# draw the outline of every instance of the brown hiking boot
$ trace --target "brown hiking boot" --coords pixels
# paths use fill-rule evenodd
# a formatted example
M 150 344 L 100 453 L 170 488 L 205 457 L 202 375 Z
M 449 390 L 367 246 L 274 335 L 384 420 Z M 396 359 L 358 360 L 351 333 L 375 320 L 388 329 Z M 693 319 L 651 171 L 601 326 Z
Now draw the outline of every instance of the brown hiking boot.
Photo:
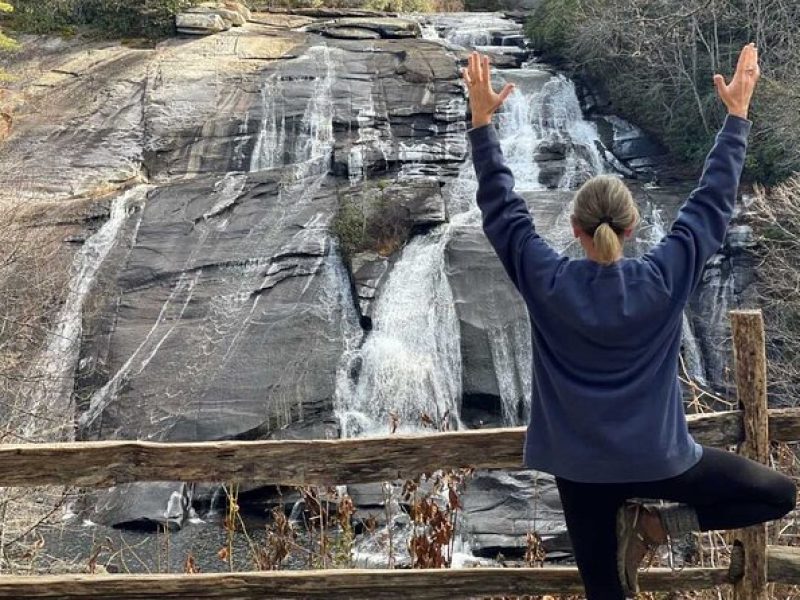
M 667 541 L 666 535 L 657 510 L 638 503 L 625 503 L 617 512 L 617 562 L 619 578 L 626 596 L 633 596 L 639 592 L 638 579 L 638 570 L 644 558 L 659 546 Z

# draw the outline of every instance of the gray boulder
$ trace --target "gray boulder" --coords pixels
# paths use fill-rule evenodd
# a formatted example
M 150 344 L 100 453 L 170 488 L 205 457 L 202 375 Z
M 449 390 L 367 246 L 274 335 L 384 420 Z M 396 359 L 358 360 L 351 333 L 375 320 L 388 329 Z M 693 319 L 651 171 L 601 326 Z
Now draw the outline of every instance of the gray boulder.
M 405 19 L 387 17 L 379 18 L 357 17 L 347 17 L 310 25 L 306 29 L 332 38 L 343 37 L 352 40 L 356 30 L 363 30 L 365 35 L 376 34 L 380 38 L 394 39 L 399 38 L 418 38 L 421 34 L 419 25 L 416 21 Z M 344 30 L 344 34 L 339 34 L 340 30 Z
M 158 482 L 156 483 L 134 483 L 121 485 L 93 493 L 90 497 L 93 501 L 86 515 L 89 520 L 95 523 L 106 525 L 147 528 L 166 527 L 173 529 L 179 528 L 193 515 L 191 506 L 192 496 L 192 486 L 179 482 Z
M 205 12 L 218 14 L 226 23 L 226 25 L 239 27 L 244 25 L 246 21 L 245 17 L 240 12 L 226 8 L 223 6 L 216 6 L 208 7 L 205 11 L 203 6 L 187 9 L 187 12 Z
M 552 476 L 534 471 L 478 471 L 469 481 L 462 499 L 464 507 L 465 533 L 475 555 L 493 558 L 500 552 L 507 557 L 525 555 L 527 532 L 536 532 L 541 537 L 547 553 L 562 554 L 571 550 L 557 489 Z
M 351 262 L 351 271 L 355 286 L 355 290 L 358 300 L 360 313 L 363 318 L 371 319 L 373 304 L 379 288 L 383 282 L 389 270 L 389 259 L 372 251 L 359 253 L 353 256 Z
M 249 21 L 252 17 L 252 14 L 249 8 L 242 3 L 234 0 L 225 0 L 222 4 L 226 9 L 234 11 L 240 14 L 245 21 Z
M 659 164 L 663 163 L 666 152 L 663 146 L 636 126 L 615 115 L 603 115 L 597 119 L 598 131 L 605 146 L 610 149 L 614 156 L 635 171 L 644 173 L 650 171 Z
M 185 12 L 176 15 L 175 20 L 176 29 L 180 33 L 195 35 L 205 35 L 217 33 L 229 29 L 231 25 L 229 21 L 227 23 L 221 15 L 216 12 Z

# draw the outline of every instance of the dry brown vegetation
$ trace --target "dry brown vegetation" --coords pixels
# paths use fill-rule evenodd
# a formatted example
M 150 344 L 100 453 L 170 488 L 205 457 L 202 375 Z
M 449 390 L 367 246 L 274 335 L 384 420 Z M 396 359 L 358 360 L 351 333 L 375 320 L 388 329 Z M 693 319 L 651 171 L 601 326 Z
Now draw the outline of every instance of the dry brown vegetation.
M 37 369 L 37 358 L 48 339 L 68 286 L 72 253 L 64 238 L 75 233 L 78 216 L 86 210 L 86 200 L 58 207 L 58 219 L 53 218 L 54 206 L 6 198 L 0 200 L 0 443 L 36 442 L 69 439 L 72 431 L 72 410 L 70 406 L 53 406 L 35 401 L 53 382 Z M 0 487 L 0 572 L 27 572 L 43 542 L 34 529 L 41 523 L 56 517 L 68 494 L 61 488 L 18 489 Z
M 771 392 L 775 399 L 800 399 L 800 173 L 783 184 L 769 189 L 761 187 L 757 188 L 754 204 L 751 208 L 750 215 L 759 243 L 756 252 L 760 260 L 758 267 L 760 297 L 765 316 L 765 324 L 770 345 L 768 352 Z

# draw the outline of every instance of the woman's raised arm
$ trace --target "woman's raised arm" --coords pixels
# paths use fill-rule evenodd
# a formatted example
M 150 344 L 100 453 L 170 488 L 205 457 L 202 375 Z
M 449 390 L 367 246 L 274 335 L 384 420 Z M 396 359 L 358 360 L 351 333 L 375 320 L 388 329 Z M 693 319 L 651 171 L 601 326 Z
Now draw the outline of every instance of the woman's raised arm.
M 760 73 L 757 51 L 754 44 L 748 44 L 741 52 L 735 74 L 729 85 L 721 75 L 715 75 L 714 80 L 718 93 L 729 113 L 706 160 L 699 184 L 682 207 L 670 231 L 659 244 L 649 251 L 643 258 L 654 266 L 660 275 L 668 292 L 676 301 L 686 302 L 700 280 L 705 263 L 723 244 L 728 225 L 733 213 L 739 182 L 745 159 L 747 139 L 751 124 L 747 119 L 750 101 Z
M 469 67 L 463 70 L 463 78 L 468 88 L 473 127 L 468 134 L 472 150 L 472 157 L 478 180 L 477 202 L 483 216 L 483 229 L 515 286 L 521 291 L 547 283 L 559 261 L 559 256 L 535 231 L 532 217 L 523 198 L 515 192 L 513 174 L 505 163 L 495 129 L 491 122 L 493 113 L 499 108 L 514 88 L 513 84 L 507 84 L 499 94 L 492 90 L 488 57 L 473 52 L 469 58 Z

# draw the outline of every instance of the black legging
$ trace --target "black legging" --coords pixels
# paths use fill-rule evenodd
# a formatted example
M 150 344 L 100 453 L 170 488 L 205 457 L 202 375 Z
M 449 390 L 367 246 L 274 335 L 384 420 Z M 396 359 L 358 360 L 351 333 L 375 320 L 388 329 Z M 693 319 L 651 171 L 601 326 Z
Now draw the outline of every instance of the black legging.
M 628 483 L 582 483 L 556 478 L 569 534 L 588 600 L 621 600 L 625 598 L 618 576 L 616 558 L 616 512 L 627 499 L 660 499 L 688 504 L 695 508 L 701 531 L 740 528 L 782 517 L 795 507 L 796 489 L 793 480 L 763 465 L 732 453 L 704 446 L 702 457 L 698 464 L 679 476 L 659 481 Z

